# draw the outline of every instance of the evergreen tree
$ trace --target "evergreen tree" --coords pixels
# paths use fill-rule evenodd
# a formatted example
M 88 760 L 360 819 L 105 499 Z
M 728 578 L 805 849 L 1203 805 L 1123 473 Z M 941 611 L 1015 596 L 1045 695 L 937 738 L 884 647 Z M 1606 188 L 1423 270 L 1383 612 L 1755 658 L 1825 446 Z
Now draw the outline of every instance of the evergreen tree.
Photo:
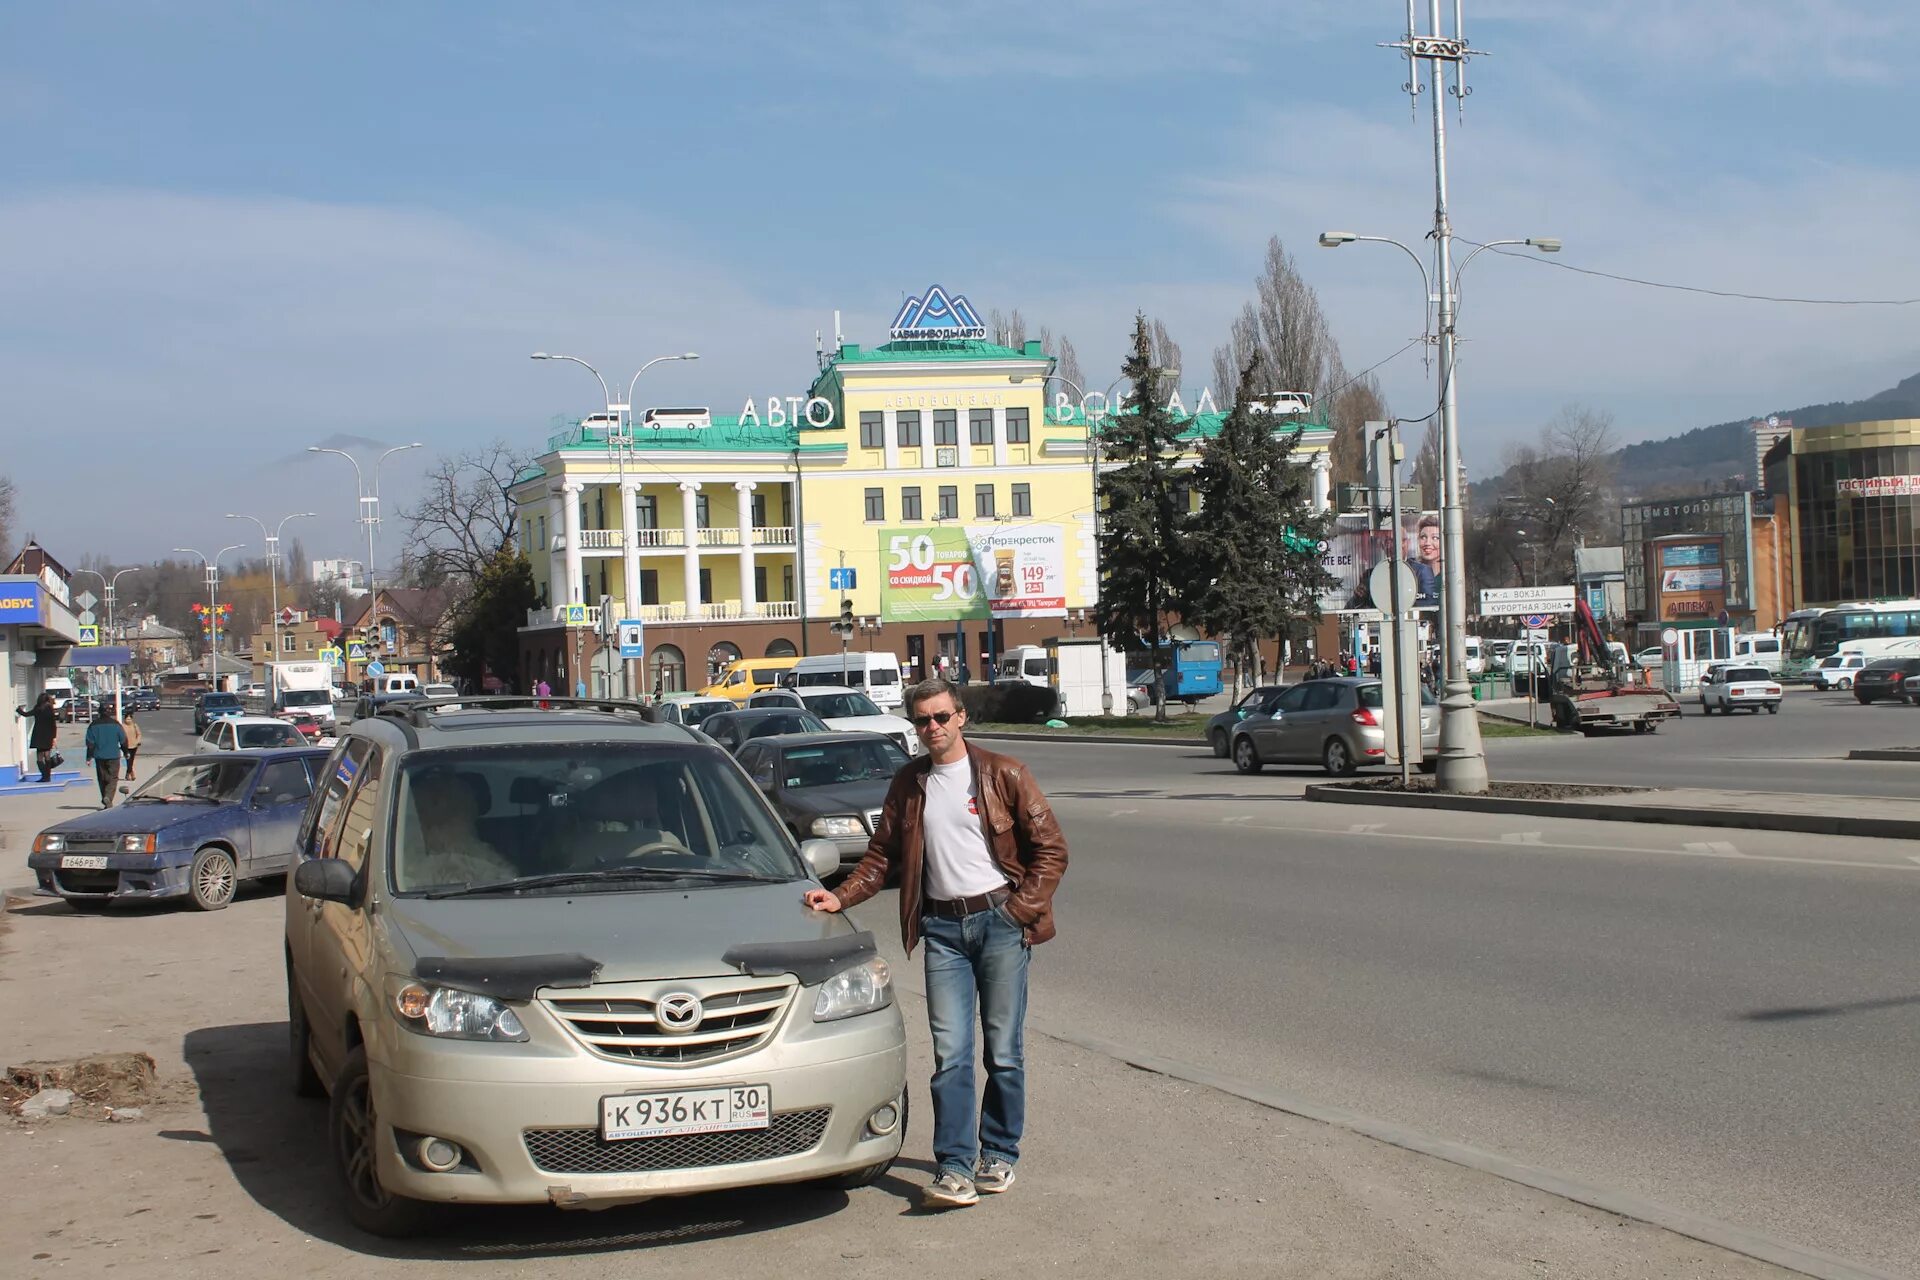
M 1176 602 L 1186 620 L 1224 643 L 1242 671 L 1253 669 L 1260 640 L 1288 637 L 1320 616 L 1319 597 L 1332 580 L 1322 567 L 1319 547 L 1332 518 L 1313 510 L 1311 465 L 1292 460 L 1304 423 L 1274 417 L 1251 407 L 1261 385 L 1260 358 L 1256 353 L 1241 372 L 1233 404 L 1219 434 L 1203 447 L 1193 478 L 1201 509 L 1188 518 L 1184 539 L 1184 569 Z
M 1131 351 L 1121 370 L 1132 386 L 1132 404 L 1125 411 L 1105 417 L 1098 434 L 1102 459 L 1113 466 L 1100 473 L 1095 500 L 1103 505 L 1098 543 L 1101 573 L 1096 615 L 1099 634 L 1124 650 L 1149 644 L 1157 689 L 1164 689 L 1163 623 L 1182 571 L 1182 515 L 1176 504 L 1182 426 L 1168 414 L 1152 354 L 1152 334 L 1144 313 L 1137 315 Z M 1165 720 L 1165 696 L 1156 696 L 1157 718 Z
M 537 599 L 530 563 L 513 544 L 501 548 L 473 582 L 473 588 L 456 612 L 449 637 L 452 654 L 446 668 L 470 682 L 473 688 L 481 688 L 488 672 L 504 680 L 515 680 L 518 667 L 518 631 Z

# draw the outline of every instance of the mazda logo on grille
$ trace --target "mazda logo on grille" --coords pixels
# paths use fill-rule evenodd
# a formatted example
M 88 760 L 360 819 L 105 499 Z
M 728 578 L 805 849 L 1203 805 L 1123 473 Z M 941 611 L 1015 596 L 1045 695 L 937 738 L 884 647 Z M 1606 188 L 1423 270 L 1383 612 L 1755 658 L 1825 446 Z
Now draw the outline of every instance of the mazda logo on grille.
M 689 993 L 675 992 L 662 997 L 656 1004 L 657 1021 L 662 1028 L 669 1031 L 691 1031 L 699 1025 L 703 1016 L 703 1006 L 699 998 Z

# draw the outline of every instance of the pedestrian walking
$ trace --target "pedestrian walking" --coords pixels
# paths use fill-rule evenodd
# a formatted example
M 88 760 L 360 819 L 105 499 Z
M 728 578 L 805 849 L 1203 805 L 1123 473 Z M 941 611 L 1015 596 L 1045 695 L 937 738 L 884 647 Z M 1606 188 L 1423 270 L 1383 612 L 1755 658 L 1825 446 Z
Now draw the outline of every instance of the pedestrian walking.
M 39 781 L 44 784 L 50 782 L 51 774 L 58 762 L 56 746 L 58 730 L 54 694 L 43 691 L 32 707 L 16 707 L 17 716 L 31 719 L 28 747 L 35 753 L 35 765 L 40 771 Z
M 1024 1022 L 1031 948 L 1055 936 L 1052 899 L 1068 863 L 1068 848 L 1050 806 L 1031 774 L 1018 760 L 965 743 L 966 715 L 957 685 L 937 677 L 917 684 L 906 695 L 909 718 L 927 751 L 896 773 L 864 859 L 836 890 L 810 889 L 803 898 L 814 909 L 837 913 L 876 895 L 897 875 L 903 943 L 909 955 L 924 940 L 928 1015 L 936 1063 L 931 1085 L 937 1170 L 922 1199 L 929 1208 L 961 1207 L 1011 1187 L 1025 1124 Z M 975 1016 L 983 1030 L 986 1085 L 981 1103 L 974 1101 Z
M 103 807 L 111 806 L 119 781 L 122 761 L 126 750 L 126 734 L 108 707 L 102 707 L 85 734 L 86 759 L 94 763 Z
M 131 782 L 136 780 L 135 764 L 138 751 L 142 743 L 142 730 L 136 721 L 134 708 L 128 706 L 123 713 L 122 728 L 126 742 L 124 754 L 127 781 Z

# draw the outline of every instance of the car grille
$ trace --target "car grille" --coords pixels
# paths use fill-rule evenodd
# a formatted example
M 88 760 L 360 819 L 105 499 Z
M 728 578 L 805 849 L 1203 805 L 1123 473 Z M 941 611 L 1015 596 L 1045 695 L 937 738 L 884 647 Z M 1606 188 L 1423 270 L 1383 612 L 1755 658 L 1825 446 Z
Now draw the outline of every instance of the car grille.
M 748 1051 L 767 1041 L 776 1027 L 796 985 L 790 978 L 761 981 L 734 978 L 614 986 L 602 996 L 551 998 L 545 1002 L 586 1045 L 608 1057 L 665 1066 L 693 1065 Z M 691 992 L 700 999 L 704 1012 L 698 1025 L 685 1031 L 666 1030 L 657 1021 L 654 1002 L 671 992 Z
M 769 1128 L 606 1142 L 593 1127 L 527 1130 L 523 1134 L 524 1145 L 535 1166 L 549 1173 L 611 1173 L 667 1171 L 741 1164 L 800 1154 L 818 1145 L 831 1118 L 831 1107 L 773 1114 Z
M 77 870 L 59 869 L 54 872 L 57 887 L 64 892 L 82 894 L 109 894 L 115 892 L 119 885 L 119 872 L 112 870 Z
M 97 838 L 67 839 L 62 852 L 78 854 L 109 854 L 116 851 L 117 839 L 113 837 Z
M 870 832 L 877 832 L 882 814 L 882 809 L 876 809 L 865 812 L 864 817 Z

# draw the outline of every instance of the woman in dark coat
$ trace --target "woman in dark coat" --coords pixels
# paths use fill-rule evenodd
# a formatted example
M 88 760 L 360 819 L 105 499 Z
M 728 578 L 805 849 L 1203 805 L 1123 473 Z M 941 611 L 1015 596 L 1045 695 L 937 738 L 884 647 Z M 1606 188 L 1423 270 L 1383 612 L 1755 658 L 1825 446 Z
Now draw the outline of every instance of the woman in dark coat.
M 35 763 L 40 771 L 40 783 L 49 783 L 54 766 L 53 759 L 56 750 L 57 730 L 54 695 L 50 692 L 43 692 L 32 708 L 16 707 L 17 715 L 32 720 L 28 745 L 35 753 Z

